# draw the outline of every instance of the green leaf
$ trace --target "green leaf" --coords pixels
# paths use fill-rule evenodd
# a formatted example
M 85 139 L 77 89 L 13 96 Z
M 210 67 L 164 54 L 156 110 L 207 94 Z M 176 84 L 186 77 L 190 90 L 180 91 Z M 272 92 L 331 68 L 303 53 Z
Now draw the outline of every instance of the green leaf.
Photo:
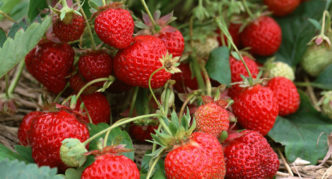
M 321 88 L 326 89 L 332 90 L 332 64 L 328 66 L 325 70 L 321 72 L 314 82 L 313 86 L 314 85 L 319 85 Z
M 15 6 L 11 11 L 9 15 L 14 19 L 17 21 L 19 21 L 23 19 L 26 15 L 28 11 L 28 3 L 30 2 L 24 1 L 20 3 Z
M 97 9 L 101 6 L 103 6 L 103 4 L 102 0 L 89 0 L 88 2 L 90 7 L 95 8 L 93 9 L 99 10 Z
M 164 160 L 160 159 L 157 163 L 155 167 L 155 170 L 152 176 L 152 179 L 166 179 L 165 171 L 164 166 Z M 149 169 L 149 163 L 152 157 L 147 155 L 151 153 L 151 150 L 148 150 L 143 157 L 141 167 L 141 174 L 146 175 Z
M 128 133 L 125 131 L 119 128 L 114 128 L 110 133 L 108 138 L 107 145 L 116 145 L 123 144 L 127 145 L 125 147 L 129 149 L 134 149 L 133 146 L 132 141 Z M 97 125 L 90 124 L 90 136 L 92 136 L 97 133 L 109 127 L 109 125 L 105 123 L 100 123 Z M 100 138 L 105 137 L 105 135 L 102 135 L 94 140 L 90 143 L 89 148 L 91 150 L 97 150 L 98 148 L 98 142 Z M 127 153 L 123 153 L 123 155 L 124 155 L 132 160 L 134 160 L 134 152 L 129 152 Z
M 14 7 L 22 1 L 20 0 L 2 0 L 0 10 L 7 14 L 11 12 Z M 3 17 L 2 14 L 1 16 L 0 14 L 0 21 Z
M 311 162 L 312 164 L 316 164 L 318 160 L 323 158 L 328 150 L 327 137 L 332 130 L 332 122 L 314 109 L 311 104 L 309 99 L 304 93 L 300 91 L 301 100 L 301 104 L 299 109 L 296 113 L 286 117 L 278 117 L 274 126 L 272 130 L 268 134 L 274 141 L 282 144 L 285 148 L 285 153 L 288 160 L 292 162 L 298 157 Z
M 27 23 L 25 21 L 21 21 L 19 22 L 14 24 L 10 29 L 8 33 L 8 37 L 13 38 L 14 38 L 15 35 L 17 31 L 21 29 L 26 30 L 27 26 Z
M 84 168 L 80 168 L 76 169 L 72 168 L 70 168 L 66 170 L 65 173 L 65 179 L 81 179 L 82 171 L 83 173 Z
M 30 0 L 29 6 L 28 15 L 30 21 L 33 21 L 38 14 L 39 14 L 42 9 L 43 11 L 43 9 L 48 7 L 47 2 L 46 0 L 37 1 L 35 0 Z
M 6 32 L 2 29 L 0 27 L 0 47 L 2 47 L 3 43 L 6 41 L 7 37 Z
M 229 60 L 229 51 L 227 47 L 221 47 L 214 49 L 211 53 L 207 62 L 206 67 L 208 73 L 211 78 L 223 84 L 229 85 L 231 82 L 231 74 Z
M 8 148 L 1 144 L 0 145 L 0 159 L 1 161 L 5 159 L 14 160 L 14 159 L 23 160 L 23 157 L 22 157 L 17 153 Z
M 23 160 L 24 161 L 28 163 L 34 163 L 34 159 L 32 157 L 32 151 L 31 147 L 24 146 L 20 145 L 16 145 L 15 147 L 15 151 L 20 155 Z
M 26 163 L 15 160 L 11 161 L 6 160 L 2 160 L 1 162 L 0 160 L 0 178 L 17 179 L 37 179 L 35 178 L 42 179 L 60 179 L 64 178 L 58 175 L 57 174 L 57 169 L 55 168 L 52 169 L 48 167 L 44 166 L 39 168 L 36 164 L 26 164 Z
M 319 20 L 322 16 L 325 7 L 326 1 L 324 0 L 313 0 L 315 1 L 310 1 L 303 3 L 298 7 L 294 13 L 283 18 L 278 18 L 276 19 L 282 30 L 282 42 L 281 46 L 279 50 L 276 54 L 276 60 L 280 61 L 284 61 L 292 66 L 296 66 L 300 62 L 307 47 L 307 43 L 311 40 L 317 31 L 315 27 L 310 23 L 309 18 Z
M 46 31 L 51 23 L 51 19 L 48 15 L 41 24 L 37 23 L 33 23 L 27 28 L 25 32 L 23 30 L 19 30 L 15 35 L 14 39 L 10 38 L 7 39 L 2 48 L 0 48 L 1 63 L 0 70 L 0 78 L 4 75 L 9 71 L 17 64 L 22 60 L 24 60 L 24 58 L 28 52 L 34 48 L 43 36 Z

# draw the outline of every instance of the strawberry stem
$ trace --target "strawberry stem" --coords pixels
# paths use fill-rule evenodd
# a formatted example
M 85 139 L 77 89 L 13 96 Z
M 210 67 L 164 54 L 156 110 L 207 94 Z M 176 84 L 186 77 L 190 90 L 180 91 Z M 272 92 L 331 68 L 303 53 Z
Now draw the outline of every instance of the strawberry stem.
M 145 1 L 146 0 L 141 0 L 141 2 L 145 10 L 149 17 L 154 28 L 152 29 L 153 31 L 154 34 L 157 26 L 158 26 L 153 17 Z
M 206 89 L 205 85 L 201 72 L 201 68 L 197 58 L 196 57 L 196 53 L 194 53 L 192 60 L 193 68 L 194 76 L 196 77 L 198 84 L 199 88 L 202 89 Z
M 133 112 L 135 105 L 136 101 L 139 88 L 140 87 L 135 87 L 132 99 L 130 106 L 129 113 L 129 117 L 132 117 Z
M 151 84 L 152 77 L 158 72 L 164 69 L 165 67 L 163 66 L 159 68 L 153 72 L 150 76 L 148 81 L 149 89 L 152 95 L 152 96 L 154 99 L 156 103 L 160 109 L 163 115 L 166 116 L 166 115 L 164 111 L 163 107 L 157 99 L 153 91 Z
M 9 86 L 7 92 L 6 90 L 6 95 L 7 99 L 9 99 L 13 97 L 13 93 L 17 85 L 23 71 L 25 65 L 25 61 L 23 60 L 22 59 L 17 68 L 17 70 L 14 77 Z
M 84 90 L 93 84 L 100 82 L 107 81 L 112 81 L 112 82 L 114 81 L 114 77 L 112 76 L 110 76 L 106 78 L 101 78 L 95 79 L 89 82 L 81 88 L 79 92 L 77 94 L 77 100 L 80 96 L 84 91 Z
M 243 2 L 244 8 L 245 8 L 247 12 L 250 17 L 250 18 L 254 19 L 254 17 L 250 9 L 247 4 L 246 0 L 242 0 Z
M 156 157 L 152 163 L 151 167 L 149 167 L 149 170 L 147 174 L 146 179 L 147 179 L 151 178 L 152 172 L 153 172 L 155 167 L 161 156 L 162 155 L 158 155 L 158 157 Z
M 180 120 L 182 119 L 184 112 L 185 108 L 190 101 L 190 100 L 196 96 L 195 94 L 190 94 L 192 95 L 189 95 L 182 105 L 179 113 L 179 124 L 181 121 Z
M 103 6 L 106 6 L 106 0 L 102 0 Z
M 208 74 L 204 66 L 202 65 L 200 65 L 201 69 L 201 70 L 203 73 L 204 78 L 205 80 L 207 95 L 210 96 L 211 96 L 212 87 L 210 79 Z
M 125 118 L 121 119 L 116 122 L 111 126 L 99 132 L 82 143 L 85 145 L 86 145 L 95 139 L 107 132 L 110 131 L 115 128 L 128 123 L 141 119 L 148 118 L 160 117 L 160 114 L 149 114 L 145 115 L 139 116 L 132 118 Z
M 12 22 L 14 23 L 18 23 L 16 21 L 7 14 L 4 12 L 0 10 L 0 15 L 4 16 L 6 18 Z

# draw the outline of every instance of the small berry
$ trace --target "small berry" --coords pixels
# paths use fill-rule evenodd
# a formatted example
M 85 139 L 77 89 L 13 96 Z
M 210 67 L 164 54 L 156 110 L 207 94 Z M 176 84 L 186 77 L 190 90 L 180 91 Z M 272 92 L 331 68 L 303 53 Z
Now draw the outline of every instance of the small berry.
M 269 78 L 278 77 L 284 77 L 292 81 L 296 78 L 295 77 L 293 69 L 287 64 L 283 62 L 279 62 L 273 62 L 267 66 L 267 73 Z
M 326 115 L 331 119 L 332 119 L 332 91 L 327 91 L 329 92 L 325 92 L 323 93 L 322 104 L 322 112 Z
M 331 64 L 332 64 L 332 53 L 330 49 L 327 46 L 323 45 L 319 45 L 311 44 L 307 49 L 303 57 L 301 64 L 304 70 L 309 74 L 314 77 L 319 75 L 325 68 Z
M 206 60 L 208 59 L 210 54 L 213 50 L 219 46 L 218 40 L 214 37 L 207 37 L 204 41 L 200 41 L 198 40 L 193 42 L 193 47 L 196 51 L 197 55 L 198 56 Z
M 273 12 L 274 15 L 279 16 L 284 16 L 289 14 L 293 12 L 299 5 L 301 1 L 302 0 L 264 0 L 264 2 L 268 7 L 269 10 Z
M 53 24 L 53 32 L 56 36 L 60 40 L 63 42 L 67 42 L 77 40 L 79 39 L 84 31 L 85 26 L 85 22 L 83 17 L 74 13 L 73 12 L 71 21 L 67 23 L 63 21 L 62 21 L 58 18 Z
M 166 26 L 161 29 L 161 30 L 157 35 L 157 37 L 161 39 L 164 43 L 169 53 L 173 55 L 173 57 L 182 56 L 182 53 L 184 49 L 184 39 L 180 31 L 175 28 L 171 26 Z

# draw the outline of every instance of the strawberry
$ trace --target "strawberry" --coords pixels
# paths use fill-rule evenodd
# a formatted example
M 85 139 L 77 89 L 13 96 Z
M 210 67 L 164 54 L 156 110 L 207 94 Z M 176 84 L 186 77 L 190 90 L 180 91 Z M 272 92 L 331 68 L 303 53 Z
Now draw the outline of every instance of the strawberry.
M 254 21 L 247 25 L 240 35 L 240 39 L 241 43 L 244 47 L 250 47 L 250 52 L 255 55 L 264 56 L 268 56 L 274 54 L 279 48 L 281 44 L 282 36 L 281 28 L 280 27 L 276 21 L 272 18 L 267 16 L 261 16 Z
M 68 22 L 62 21 L 58 18 L 53 24 L 53 32 L 58 39 L 63 42 L 67 42 L 77 40 L 79 39 L 84 31 L 85 27 L 85 22 L 83 17 L 74 13 L 72 15 L 72 19 Z
M 182 53 L 184 49 L 184 39 L 180 31 L 175 28 L 171 26 L 166 26 L 161 29 L 161 30 L 156 36 L 161 39 L 164 43 L 169 53 L 173 55 L 173 57 L 180 56 L 182 56 Z
M 22 121 L 18 130 L 18 138 L 20 142 L 21 145 L 28 146 L 30 144 L 29 139 L 29 135 L 31 127 L 32 121 L 37 117 L 43 113 L 38 111 L 34 111 L 25 115 Z
M 267 5 L 269 10 L 273 12 L 274 15 L 279 16 L 284 16 L 289 14 L 293 12 L 299 5 L 301 1 L 302 0 L 264 0 L 264 4 Z
M 300 101 L 300 97 L 296 87 L 292 81 L 286 78 L 282 77 L 275 77 L 268 81 L 267 87 L 271 89 L 273 91 L 274 95 L 277 100 L 279 107 L 279 115 L 281 116 L 285 116 L 293 113 L 296 112 L 299 107 Z
M 140 178 L 140 174 L 138 169 L 135 163 L 131 160 L 125 156 L 121 155 L 104 154 L 104 155 L 97 156 L 95 161 L 89 166 L 85 168 L 80 179 L 106 178 L 119 178 L 123 179 L 127 178 L 134 179 L 138 179 Z
M 92 120 L 93 124 L 96 124 L 104 122 L 105 123 L 109 123 L 110 119 L 111 112 L 110 105 L 106 97 L 101 93 L 91 93 L 93 94 L 89 94 L 81 96 L 80 101 L 79 99 L 76 106 L 76 110 L 80 110 L 80 106 L 83 100 L 84 106 L 85 106 L 88 113 Z M 89 118 L 87 117 L 83 119 L 87 122 L 89 122 Z
M 187 142 L 173 149 L 166 155 L 165 164 L 165 170 L 167 178 L 224 178 L 225 174 L 225 167 L 223 151 L 222 147 L 216 137 L 212 136 L 212 135 L 200 132 L 194 132 L 191 136 Z
M 227 168 L 226 178 L 232 179 L 245 178 L 251 179 L 252 178 L 271 178 L 275 175 L 279 168 L 279 162 L 277 154 L 273 150 L 265 138 L 259 133 L 255 131 L 245 130 L 238 134 L 234 138 L 230 134 L 229 138 L 233 138 L 225 147 L 224 153 L 225 153 L 226 168 Z
M 43 166 L 58 167 L 60 171 L 64 171 L 67 167 L 61 160 L 59 151 L 61 146 L 62 141 L 67 138 L 76 138 L 83 142 L 89 138 L 89 132 L 86 126 L 79 122 L 75 116 L 65 111 L 60 111 L 58 112 L 48 112 L 41 115 L 35 118 L 33 122 L 31 127 L 31 131 L 29 139 L 31 143 L 32 149 L 32 156 L 34 160 L 39 166 Z
M 236 116 L 238 121 L 240 125 L 247 129 L 254 130 L 259 132 L 263 135 L 266 135 L 272 128 L 274 124 L 279 111 L 278 106 L 277 100 L 274 96 L 273 91 L 266 87 L 262 87 L 262 86 L 258 84 L 252 87 L 249 87 L 242 92 L 234 99 L 234 103 L 232 106 L 234 115 Z
M 78 64 L 79 71 L 86 80 L 89 81 L 93 80 L 98 78 L 107 77 L 112 74 L 112 60 L 111 58 L 106 52 L 102 51 L 91 51 L 93 52 L 88 52 L 87 54 L 80 56 L 80 58 Z M 102 86 L 103 83 L 97 83 L 97 85 Z
M 197 130 L 206 133 L 208 133 L 217 137 L 221 134 L 222 131 L 227 131 L 229 126 L 229 116 L 227 111 L 222 107 L 213 102 L 203 105 L 200 106 L 195 113 L 195 117 L 197 124 Z
M 322 111 L 325 115 L 331 119 L 332 119 L 332 91 L 326 91 L 328 92 L 323 92 L 323 96 L 321 102 L 322 100 Z
M 232 82 L 239 82 L 243 80 L 241 76 L 242 75 L 245 77 L 249 77 L 248 73 L 244 65 L 241 60 L 239 60 L 231 56 L 230 55 L 229 60 L 231 72 L 231 78 Z M 259 69 L 257 63 L 249 57 L 247 56 L 243 56 L 243 59 L 252 75 L 253 78 L 256 78 L 259 72 Z
M 67 82 L 66 78 L 70 73 L 73 64 L 74 58 L 74 53 L 73 49 L 69 45 L 65 43 L 61 44 L 57 44 L 52 42 L 40 42 L 37 47 L 30 51 L 25 58 L 26 67 L 29 72 L 50 91 L 54 93 L 58 93 L 63 90 Z
M 134 22 L 132 17 L 129 11 L 124 9 L 118 8 L 109 8 L 105 10 L 104 10 L 98 14 L 98 15 L 95 19 L 95 23 L 94 27 L 97 34 L 100 39 L 105 43 L 116 48 L 121 49 L 128 47 L 131 43 L 133 39 L 134 26 Z
M 85 80 L 82 76 L 82 75 L 78 73 L 76 74 L 69 79 L 70 86 L 76 94 L 77 93 L 81 90 L 81 88 L 85 86 L 87 82 Z M 96 91 L 98 87 L 93 85 L 88 87 L 86 87 L 88 88 L 84 90 L 83 94 L 90 94 Z
M 193 48 L 196 50 L 197 56 L 202 58 L 208 61 L 209 55 L 213 50 L 219 46 L 218 40 L 214 37 L 207 37 L 204 41 L 198 40 L 193 41 Z
M 132 124 L 129 128 L 129 132 L 131 137 L 137 141 L 140 142 L 146 142 L 146 140 L 150 140 L 152 139 L 151 134 L 153 134 L 156 129 L 157 131 L 158 125 L 154 124 L 155 125 L 151 124 L 144 125 L 136 124 Z
M 305 71 L 312 76 L 318 76 L 325 68 L 331 64 L 332 64 L 332 53 L 329 47 L 325 45 L 321 45 L 311 44 L 307 49 L 303 56 L 301 63 L 302 66 Z
M 293 81 L 295 79 L 295 75 L 293 69 L 286 63 L 278 61 L 279 62 L 266 63 L 265 66 L 267 67 L 266 71 L 268 75 L 268 77 L 272 78 L 275 77 L 284 77 L 289 79 Z
M 115 80 L 107 90 L 108 91 L 112 93 L 121 93 L 129 90 L 130 88 L 131 90 L 131 86 L 128 85 L 119 80 Z
M 139 86 L 145 88 L 149 88 L 148 82 L 150 75 L 156 70 L 162 66 L 160 59 L 167 56 L 167 50 L 162 40 L 156 37 L 149 35 L 142 35 L 134 37 L 134 43 L 129 47 L 118 52 L 114 60 L 114 68 L 116 77 L 127 84 L 133 86 Z M 151 83 L 152 88 L 160 88 L 171 78 L 171 74 L 163 69 L 154 74 Z
M 181 93 L 188 92 L 188 88 L 192 90 L 194 90 L 198 89 L 198 83 L 196 78 L 192 76 L 191 70 L 189 64 L 190 63 L 183 63 L 178 66 L 178 67 L 181 71 L 180 73 L 176 73 L 172 75 L 172 79 L 176 81 L 174 88 L 177 92 Z
M 237 24 L 231 23 L 228 28 L 230 34 L 235 45 L 238 47 L 240 46 L 240 30 L 241 24 Z M 220 47 L 222 44 L 222 40 L 220 36 L 220 32 L 221 32 L 219 28 L 216 31 L 216 32 L 218 35 L 218 40 Z M 225 35 L 224 34 L 225 43 L 226 47 L 228 44 L 227 39 Z

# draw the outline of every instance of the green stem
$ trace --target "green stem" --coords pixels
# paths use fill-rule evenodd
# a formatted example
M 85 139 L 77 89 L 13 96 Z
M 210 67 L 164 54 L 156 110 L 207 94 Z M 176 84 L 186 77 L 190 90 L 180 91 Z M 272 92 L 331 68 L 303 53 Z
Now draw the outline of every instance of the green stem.
M 251 18 L 255 18 L 254 17 L 250 9 L 247 4 L 246 0 L 242 0 L 243 2 L 243 4 L 247 12 Z
M 13 95 L 13 93 L 17 85 L 23 71 L 25 65 L 25 61 L 23 60 L 22 59 L 18 66 L 14 77 L 10 84 L 8 88 L 8 90 L 6 94 L 7 94 L 7 98 L 10 99 Z
M 0 10 L 0 15 L 2 15 L 9 20 L 14 23 L 18 23 L 16 21 L 7 14 L 4 12 Z
M 91 29 L 92 29 L 89 22 L 87 17 L 83 9 L 84 8 L 80 8 L 80 11 L 83 16 L 83 17 L 85 20 L 86 25 L 88 30 L 89 35 L 92 45 L 92 49 L 95 50 L 96 48 L 96 44 L 94 40 L 93 34 Z M 76 0 L 77 3 L 80 4 L 80 0 Z
M 203 73 L 205 81 L 207 94 L 209 96 L 211 96 L 212 87 L 210 79 L 208 74 L 204 66 L 200 65 L 201 69 L 201 70 Z
M 85 142 L 82 143 L 85 145 L 86 145 L 95 139 L 107 132 L 110 131 L 115 128 L 128 123 L 141 119 L 148 118 L 158 117 L 161 115 L 159 114 L 147 114 L 149 115 L 136 116 L 138 117 L 130 118 L 125 118 L 121 119 L 116 122 L 111 126 L 99 132 L 85 141 Z
M 108 130 L 105 135 L 104 142 L 103 143 L 103 147 L 106 147 L 107 145 L 108 138 L 111 131 L 112 130 Z
M 159 121 L 162 126 L 166 131 L 168 134 L 172 135 L 172 133 L 169 128 L 163 120 L 164 119 L 159 119 Z
M 164 110 L 162 106 L 158 100 L 157 99 L 153 91 L 151 84 L 152 77 L 158 72 L 164 69 L 164 66 L 163 66 L 159 68 L 153 72 L 150 76 L 148 81 L 149 89 L 152 95 L 152 96 L 154 99 L 156 103 L 160 109 L 163 115 L 165 116 Z
M 68 5 L 66 0 L 62 0 L 61 3 L 63 7 L 64 8 L 68 8 Z
M 152 24 L 154 28 L 153 28 L 155 31 L 155 28 L 157 25 L 148 7 L 145 1 L 146 0 L 141 0 L 141 2 L 150 19 Z
M 100 82 L 111 80 L 114 81 L 114 77 L 111 76 L 107 78 L 100 78 L 93 80 L 89 82 L 81 88 L 77 95 L 77 100 L 80 96 L 84 91 L 84 90 L 93 84 Z
M 193 65 L 193 71 L 197 80 L 199 88 L 202 89 L 206 89 L 205 85 L 200 69 L 200 65 L 197 58 L 196 59 L 196 55 L 195 53 L 192 59 Z
M 154 141 L 152 148 L 152 154 L 156 149 L 156 144 Z M 159 124 L 157 130 L 159 133 L 160 131 L 162 126 L 163 125 Z
M 323 14 L 322 26 L 321 30 L 320 35 L 324 35 L 325 31 L 326 19 L 327 14 L 328 16 L 328 11 L 325 10 Z
M 106 0 L 102 0 L 103 6 L 106 6 Z
M 147 174 L 146 179 L 149 179 L 151 177 L 153 170 L 155 167 L 161 156 L 159 155 L 153 162 L 150 168 L 149 169 L 148 173 Z
M 133 111 L 134 110 L 136 101 L 139 88 L 140 87 L 135 87 L 134 92 L 131 103 L 129 113 L 129 117 L 132 117 Z

